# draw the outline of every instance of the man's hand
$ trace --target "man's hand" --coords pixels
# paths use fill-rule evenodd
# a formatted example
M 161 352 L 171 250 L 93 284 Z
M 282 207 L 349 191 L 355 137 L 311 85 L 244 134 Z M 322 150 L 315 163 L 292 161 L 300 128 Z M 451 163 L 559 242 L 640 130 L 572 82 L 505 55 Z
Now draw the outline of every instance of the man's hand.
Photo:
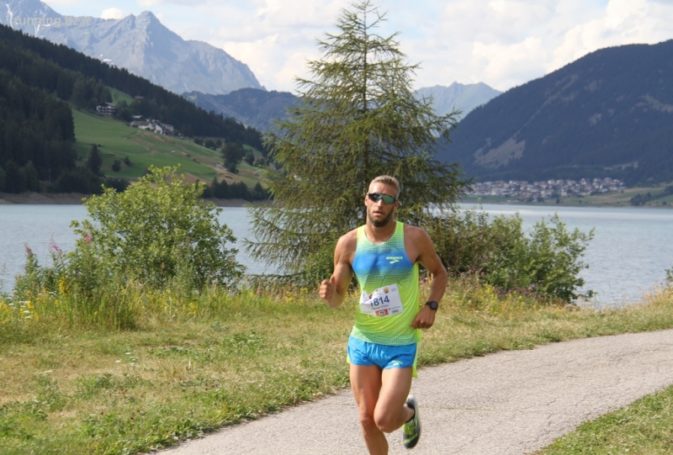
M 356 244 L 356 235 L 357 231 L 355 229 L 350 231 L 339 239 L 335 248 L 334 259 L 334 269 L 330 278 L 322 281 L 319 286 L 319 295 L 321 299 L 325 300 L 328 305 L 335 308 L 341 305 L 346 295 L 348 285 L 352 279 L 351 260 Z
M 320 298 L 326 301 L 330 306 L 334 306 L 333 299 L 336 293 L 336 279 L 333 274 L 329 279 L 324 280 L 320 283 L 319 290 L 319 294 Z
M 418 329 L 429 328 L 434 324 L 436 312 L 431 309 L 425 304 L 421 309 L 412 323 L 411 326 Z

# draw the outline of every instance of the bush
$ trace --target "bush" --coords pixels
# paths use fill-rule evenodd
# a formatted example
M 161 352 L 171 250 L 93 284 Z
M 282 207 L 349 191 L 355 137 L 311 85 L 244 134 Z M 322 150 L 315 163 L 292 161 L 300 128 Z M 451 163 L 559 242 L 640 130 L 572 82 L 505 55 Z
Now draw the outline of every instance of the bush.
M 586 266 L 581 260 L 587 243 L 593 236 L 593 232 L 583 233 L 576 229 L 570 233 L 558 216 L 551 217 L 549 224 L 543 221 L 536 223 L 528 236 L 523 232 L 522 220 L 518 215 L 513 217 L 499 216 L 491 218 L 484 212 L 467 211 L 463 214 L 449 213 L 431 217 L 425 221 L 425 226 L 435 243 L 438 252 L 449 272 L 455 275 L 476 275 L 483 281 L 505 292 L 514 290 L 533 293 L 542 297 L 570 302 L 581 296 L 578 290 L 585 282 L 578 274 Z
M 91 219 L 80 222 L 73 222 L 74 231 L 81 239 L 72 256 L 73 262 L 88 261 L 122 278 L 138 281 L 154 287 L 162 287 L 175 280 L 190 289 L 199 289 L 211 283 L 232 287 L 244 271 L 234 258 L 238 250 L 228 247 L 228 243 L 236 241 L 231 231 L 226 225 L 220 225 L 216 215 L 220 209 L 200 198 L 204 188 L 201 184 L 187 184 L 178 176 L 176 167 L 160 168 L 150 167 L 149 173 L 120 193 L 106 187 L 102 195 L 89 198 L 85 203 Z
M 116 327 L 128 327 L 133 325 L 133 307 L 140 299 L 137 289 L 160 289 L 170 287 L 178 291 L 188 292 L 215 285 L 233 288 L 243 273 L 243 267 L 235 260 L 237 250 L 227 245 L 236 240 L 227 225 L 220 225 L 217 216 L 218 208 L 202 199 L 203 186 L 199 184 L 186 184 L 177 174 L 177 168 L 150 168 L 149 173 L 120 193 L 111 188 L 104 188 L 102 195 L 90 197 L 85 203 L 90 219 L 71 223 L 78 237 L 74 251 L 65 253 L 56 246 L 52 246 L 52 267 L 40 267 L 31 249 L 27 248 L 27 260 L 24 274 L 17 278 L 14 294 L 15 298 L 29 301 L 47 294 L 68 303 L 70 321 L 103 322 Z

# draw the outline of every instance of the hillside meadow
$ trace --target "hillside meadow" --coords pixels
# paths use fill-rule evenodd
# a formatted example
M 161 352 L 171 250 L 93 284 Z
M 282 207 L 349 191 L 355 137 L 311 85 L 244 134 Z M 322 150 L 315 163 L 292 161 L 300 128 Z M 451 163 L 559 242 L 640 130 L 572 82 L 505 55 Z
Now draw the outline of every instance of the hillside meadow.
M 215 287 L 189 296 L 172 290 L 149 291 L 131 283 L 118 291 L 118 298 L 130 303 L 136 323 L 132 330 L 114 330 L 78 323 L 70 303 L 43 294 L 30 301 L 13 301 L 7 296 L 0 298 L 0 407 L 0 445 L 5 453 L 60 453 L 77 454 L 138 453 L 169 445 L 220 427 L 255 418 L 347 387 L 348 379 L 344 355 L 345 340 L 352 324 L 355 296 L 335 311 L 322 304 L 314 291 L 281 288 L 271 291 L 229 293 Z M 452 281 L 442 302 L 435 327 L 425 333 L 419 361 L 420 367 L 510 349 L 526 349 L 540 344 L 577 338 L 673 327 L 673 293 L 667 288 L 648 298 L 644 304 L 613 311 L 598 311 L 570 306 L 541 306 L 532 299 L 512 294 L 501 297 L 493 288 L 468 281 Z
M 93 144 L 97 145 L 103 159 L 102 171 L 106 176 L 131 180 L 141 177 L 151 165 L 159 167 L 179 165 L 182 172 L 193 179 L 198 179 L 208 184 L 217 176 L 218 180 L 225 179 L 228 183 L 243 182 L 251 188 L 257 183 L 264 180 L 265 170 L 251 166 L 243 161 L 239 166 L 238 174 L 231 173 L 223 167 L 223 159 L 220 152 L 197 144 L 192 139 L 173 136 L 161 135 L 129 126 L 123 122 L 94 114 L 73 109 L 73 115 L 75 124 L 76 148 L 80 157 L 86 159 Z M 121 161 L 120 171 L 116 172 L 111 168 L 115 160 Z

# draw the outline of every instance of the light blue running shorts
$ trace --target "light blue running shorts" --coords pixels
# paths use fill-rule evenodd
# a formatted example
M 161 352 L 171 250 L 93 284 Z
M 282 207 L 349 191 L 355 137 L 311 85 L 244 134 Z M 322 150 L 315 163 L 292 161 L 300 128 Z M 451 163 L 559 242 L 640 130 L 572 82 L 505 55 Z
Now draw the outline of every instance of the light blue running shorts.
M 397 346 L 391 345 L 385 345 L 367 342 L 351 336 L 349 339 L 347 349 L 348 360 L 350 364 L 362 366 L 375 365 L 383 369 L 394 368 L 413 368 L 415 365 L 415 361 L 417 350 L 417 343 Z

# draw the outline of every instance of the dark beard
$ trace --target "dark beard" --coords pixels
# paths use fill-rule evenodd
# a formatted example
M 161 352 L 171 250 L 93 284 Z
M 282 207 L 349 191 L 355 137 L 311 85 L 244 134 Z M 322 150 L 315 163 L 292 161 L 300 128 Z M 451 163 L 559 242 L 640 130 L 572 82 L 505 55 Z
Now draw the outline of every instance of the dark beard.
M 383 219 L 376 221 L 377 220 L 372 220 L 372 224 L 376 227 L 378 228 L 385 227 L 391 220 L 393 216 L 394 212 L 395 211 L 391 211 L 388 216 Z

